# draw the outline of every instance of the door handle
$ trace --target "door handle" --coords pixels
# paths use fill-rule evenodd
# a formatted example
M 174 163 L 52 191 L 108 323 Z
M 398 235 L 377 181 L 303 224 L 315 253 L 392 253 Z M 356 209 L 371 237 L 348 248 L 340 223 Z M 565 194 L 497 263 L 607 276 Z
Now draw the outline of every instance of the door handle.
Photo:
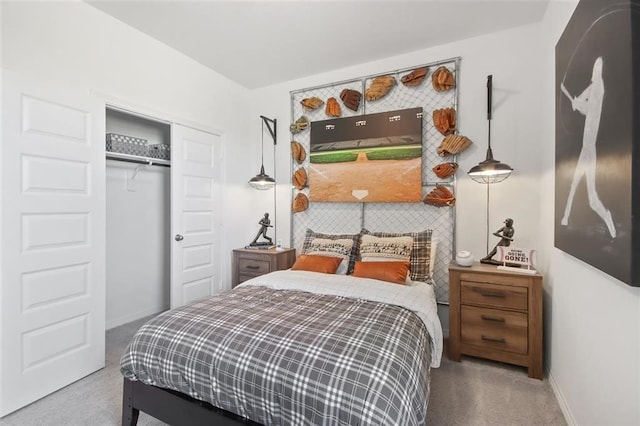
M 175 241 L 182 241 L 184 239 L 183 235 L 179 234 L 176 234 L 174 238 L 175 238 Z

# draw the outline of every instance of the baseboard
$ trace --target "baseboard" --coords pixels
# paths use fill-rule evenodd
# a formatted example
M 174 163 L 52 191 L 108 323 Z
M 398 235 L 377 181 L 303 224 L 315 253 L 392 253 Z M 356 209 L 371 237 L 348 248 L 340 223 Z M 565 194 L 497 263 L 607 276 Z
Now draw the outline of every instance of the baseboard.
M 561 390 L 559 385 L 555 379 L 551 371 L 548 371 L 548 376 L 549 382 L 558 402 L 566 421 L 569 426 L 577 426 L 577 423 L 573 415 L 564 395 Z
M 116 327 L 132 322 L 145 317 L 160 313 L 169 308 L 167 308 L 160 306 L 156 306 L 127 315 L 113 319 L 107 320 L 105 324 L 106 330 L 109 330 Z

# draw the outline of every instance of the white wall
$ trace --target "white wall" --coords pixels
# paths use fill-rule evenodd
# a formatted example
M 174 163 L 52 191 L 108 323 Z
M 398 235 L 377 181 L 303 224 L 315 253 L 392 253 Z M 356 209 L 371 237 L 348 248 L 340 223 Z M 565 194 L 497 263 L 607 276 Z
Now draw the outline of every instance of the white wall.
M 546 190 L 541 191 L 541 220 L 545 225 L 540 230 L 544 245 L 548 247 L 549 265 L 545 279 L 548 295 L 546 307 L 547 333 L 547 365 L 550 371 L 550 378 L 570 422 L 581 425 L 640 425 L 640 288 L 631 287 L 553 247 L 554 192 L 550 189 L 554 187 L 555 117 L 555 46 L 578 1 L 552 1 L 541 26 L 540 38 L 544 54 L 544 63 L 538 69 L 543 75 L 543 102 L 540 106 L 544 113 L 540 130 L 540 149 L 542 164 L 541 184 Z
M 61 2 L 2 2 L 2 67 L 54 85 L 78 88 L 150 112 L 181 121 L 197 123 L 223 132 L 223 147 L 225 158 L 225 184 L 221 202 L 223 206 L 223 231 L 220 237 L 223 275 L 221 281 L 223 287 L 230 287 L 231 249 L 246 244 L 256 231 L 255 226 L 247 227 L 248 222 L 255 222 L 255 211 L 250 211 L 253 193 L 246 182 L 259 168 L 259 155 L 251 150 L 260 146 L 248 144 L 249 128 L 257 128 L 259 121 L 246 113 L 249 97 L 248 90 L 89 5 L 78 1 Z
M 169 309 L 170 257 L 170 239 L 168 239 L 170 228 L 170 170 L 164 167 L 140 165 L 109 160 L 107 163 L 106 172 L 106 328 L 108 329 Z M 134 177 L 135 168 L 139 168 Z

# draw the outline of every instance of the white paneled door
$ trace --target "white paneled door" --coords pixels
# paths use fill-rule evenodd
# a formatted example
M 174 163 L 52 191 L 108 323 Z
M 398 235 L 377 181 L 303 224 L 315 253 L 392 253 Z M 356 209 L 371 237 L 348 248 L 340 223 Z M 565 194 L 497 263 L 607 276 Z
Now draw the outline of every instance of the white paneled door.
M 104 247 L 105 235 L 104 104 L 83 93 L 54 89 L 27 81 L 9 72 L 2 72 L 2 143 L 0 147 L 1 210 L 0 215 L 1 259 L 0 272 L 0 417 L 5 415 L 103 367 L 105 359 L 105 294 Z
M 220 175 L 220 155 L 221 145 L 220 136 L 183 126 L 174 124 L 172 128 L 171 204 L 172 238 L 171 307 L 173 308 L 210 295 L 215 291 L 219 275 L 220 257 L 213 236 L 220 234 L 213 224 L 219 223 Z

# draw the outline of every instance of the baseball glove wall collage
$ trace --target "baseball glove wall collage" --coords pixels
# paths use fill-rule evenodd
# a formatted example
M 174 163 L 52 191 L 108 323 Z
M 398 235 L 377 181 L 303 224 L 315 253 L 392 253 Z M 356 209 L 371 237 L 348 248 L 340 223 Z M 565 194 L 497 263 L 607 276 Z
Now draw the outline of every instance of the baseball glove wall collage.
M 454 176 L 458 169 L 455 157 L 471 145 L 471 140 L 459 132 L 457 125 L 456 105 L 457 101 L 457 86 L 456 81 L 457 61 L 432 65 L 425 65 L 375 76 L 292 92 L 292 121 L 291 126 L 292 183 L 297 191 L 293 199 L 292 212 L 299 213 L 309 209 L 309 168 L 313 162 L 312 156 L 306 154 L 314 152 L 310 135 L 310 122 L 357 115 L 364 115 L 374 111 L 386 110 L 390 111 L 409 108 L 422 107 L 424 120 L 421 145 L 424 151 L 421 163 L 423 170 L 427 165 L 431 172 L 422 173 L 421 187 L 432 187 L 422 198 L 423 203 L 439 207 L 447 207 L 455 204 L 455 197 L 452 190 L 455 182 Z M 363 150 L 365 154 L 372 146 L 360 140 L 341 148 L 356 154 Z M 349 162 L 363 155 L 335 157 L 335 162 Z M 435 154 L 428 149 L 437 142 Z M 389 157 L 382 157 L 382 161 L 388 161 Z M 368 202 L 364 199 L 355 201 Z M 403 141 L 393 143 L 398 145 Z
M 293 189 L 292 200 L 292 247 L 300 247 L 307 229 L 341 233 L 367 228 L 398 232 L 432 229 L 439 240 L 438 255 L 450 259 L 454 251 L 455 185 L 458 168 L 457 157 L 473 143 L 461 131 L 457 114 L 459 57 L 368 76 L 297 90 L 291 92 L 291 172 Z M 312 181 L 320 178 L 316 169 L 329 163 L 337 169 L 344 169 L 343 179 L 359 182 L 369 182 L 369 177 L 354 178 L 349 171 L 360 168 L 363 161 L 369 163 L 376 171 L 386 170 L 383 165 L 392 161 L 387 153 L 400 153 L 397 161 L 406 161 L 406 169 L 393 174 L 402 177 L 416 167 L 419 171 L 418 183 L 421 202 L 371 202 L 354 190 L 354 202 L 339 202 L 314 195 Z M 406 137 L 381 137 L 376 140 L 346 140 L 337 144 L 312 144 L 311 129 L 321 121 L 324 128 L 343 118 L 387 114 L 391 122 L 396 116 L 393 112 L 421 107 L 422 133 L 418 138 L 419 151 L 412 147 Z M 444 287 L 435 290 L 439 301 L 448 301 L 448 290 Z M 446 282 L 447 270 L 435 271 L 436 282 Z M 327 191 L 339 192 L 344 183 L 337 179 Z

